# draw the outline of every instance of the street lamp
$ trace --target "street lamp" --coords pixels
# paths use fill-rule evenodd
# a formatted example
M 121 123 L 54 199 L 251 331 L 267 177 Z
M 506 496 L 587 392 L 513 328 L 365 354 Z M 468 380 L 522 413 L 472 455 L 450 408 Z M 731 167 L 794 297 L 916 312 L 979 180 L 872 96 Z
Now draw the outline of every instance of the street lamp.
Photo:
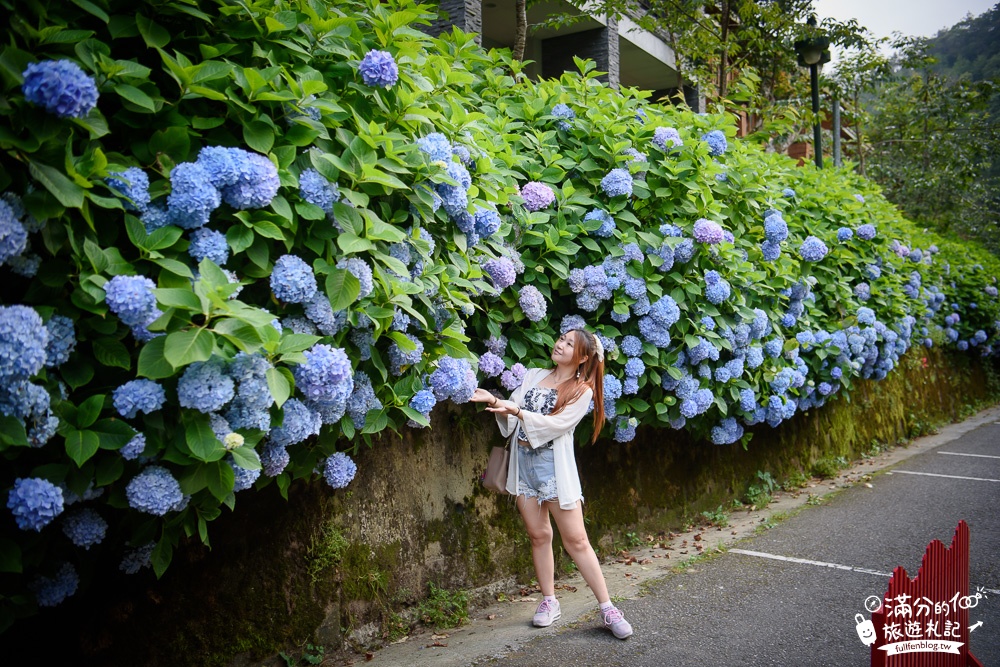
M 819 94 L 818 71 L 822 65 L 830 61 L 829 39 L 825 37 L 815 37 L 796 41 L 794 45 L 798 58 L 798 65 L 810 67 L 812 96 L 812 109 L 814 116 L 814 142 L 815 162 L 817 167 L 822 168 L 821 127 L 819 115 Z M 817 19 L 813 16 L 806 21 L 810 27 L 815 28 Z

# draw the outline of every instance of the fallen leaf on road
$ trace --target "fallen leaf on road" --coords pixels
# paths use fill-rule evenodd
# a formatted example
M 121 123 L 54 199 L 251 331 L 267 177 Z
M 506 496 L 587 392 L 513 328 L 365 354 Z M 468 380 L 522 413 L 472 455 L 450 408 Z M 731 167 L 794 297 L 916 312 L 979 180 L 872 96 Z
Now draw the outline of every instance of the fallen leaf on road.
M 490 614 L 487 616 L 487 620 L 491 620 L 491 621 L 496 619 L 496 614 Z
M 448 647 L 448 644 L 443 642 L 434 642 L 425 646 L 427 647 L 425 648 L 438 647 Z
M 563 584 L 554 585 L 556 589 L 565 590 L 571 592 L 575 592 L 578 590 L 575 586 Z
M 432 640 L 437 640 L 446 639 L 450 636 L 447 634 L 433 634 L 431 637 Z

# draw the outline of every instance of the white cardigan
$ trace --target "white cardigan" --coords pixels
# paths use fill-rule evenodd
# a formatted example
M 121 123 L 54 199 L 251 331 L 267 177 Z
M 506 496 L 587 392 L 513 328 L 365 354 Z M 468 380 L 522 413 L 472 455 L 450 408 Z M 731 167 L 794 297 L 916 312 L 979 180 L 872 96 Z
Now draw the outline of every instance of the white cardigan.
M 517 493 L 518 475 L 517 434 L 519 422 L 523 423 L 523 427 L 532 449 L 552 441 L 559 506 L 565 510 L 573 510 L 578 502 L 583 500 L 581 485 L 575 460 L 573 435 L 576 426 L 589 411 L 593 393 L 589 387 L 576 401 L 567 405 L 557 415 L 544 415 L 534 412 L 522 411 L 520 419 L 511 415 L 495 415 L 503 437 L 509 437 L 511 450 L 507 481 L 507 491 L 513 495 Z M 551 369 L 535 369 L 527 370 L 521 385 L 510 396 L 511 401 L 523 408 L 525 393 L 536 385 L 550 373 Z

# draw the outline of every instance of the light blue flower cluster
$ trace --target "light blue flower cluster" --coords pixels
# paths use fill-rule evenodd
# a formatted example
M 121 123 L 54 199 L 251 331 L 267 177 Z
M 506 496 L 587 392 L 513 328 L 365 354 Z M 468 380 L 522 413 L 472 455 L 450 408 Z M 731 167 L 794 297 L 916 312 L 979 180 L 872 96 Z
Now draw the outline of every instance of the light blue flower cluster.
M 513 262 L 506 257 L 487 259 L 482 265 L 483 269 L 489 275 L 496 289 L 501 290 L 514 284 L 516 280 L 516 270 Z
M 146 447 L 147 442 L 144 434 L 139 433 L 132 438 L 119 451 L 120 455 L 126 460 L 134 460 L 138 458 L 142 455 Z
M 609 213 L 601 209 L 593 209 L 584 216 L 584 222 L 597 221 L 601 223 L 598 229 L 588 232 L 589 234 L 597 237 L 606 238 L 613 236 L 616 229 L 616 225 L 615 221 Z
M 354 389 L 347 401 L 346 410 L 356 429 L 360 430 L 365 427 L 367 414 L 374 410 L 381 410 L 383 405 L 376 395 L 369 376 L 361 370 L 354 374 Z
M 555 202 L 555 195 L 551 187 L 543 183 L 535 181 L 530 181 L 520 188 L 520 194 L 524 202 L 525 208 L 529 211 L 533 212 L 541 210 L 550 206 Z
M 270 279 L 271 290 L 279 300 L 288 303 L 303 303 L 310 300 L 316 293 L 318 288 L 315 276 L 310 266 L 303 260 L 295 255 L 287 254 L 280 257 L 275 263 Z
M 409 334 L 405 334 L 406 338 L 414 345 L 414 349 L 410 350 L 404 350 L 395 340 L 391 343 L 388 349 L 389 362 L 389 369 L 392 374 L 397 377 L 403 374 L 407 368 L 413 365 L 419 364 L 423 356 L 424 348 L 423 343 L 413 335 Z
M 430 414 L 437 402 L 436 398 L 433 391 L 425 389 L 421 389 L 412 396 L 409 402 L 409 407 L 414 410 L 421 413 L 429 420 Z M 416 422 L 411 419 L 407 422 L 411 427 L 420 428 L 424 428 L 423 425 Z
M 260 452 L 260 456 L 263 474 L 269 477 L 276 477 L 282 473 L 290 462 L 290 456 L 285 446 L 272 442 L 268 442 Z
M 142 213 L 146 212 L 151 200 L 148 177 L 143 170 L 137 167 L 128 167 L 122 172 L 109 172 L 109 176 L 104 180 L 107 185 L 124 199 L 124 206 L 127 211 Z
M 453 153 L 451 144 L 443 134 L 437 132 L 433 132 L 425 136 L 417 139 L 416 143 L 419 149 L 425 154 L 431 162 L 440 161 L 446 162 L 450 161 Z
M 628 357 L 640 357 L 643 353 L 642 341 L 638 337 L 631 335 L 627 335 L 622 339 L 621 350 Z
M 636 433 L 636 429 L 638 425 L 638 420 L 634 417 L 628 417 L 622 416 L 617 418 L 615 425 L 614 441 L 622 443 L 628 442 L 634 439 Z
M 799 249 L 799 255 L 804 261 L 815 262 L 822 260 L 828 254 L 828 249 L 824 242 L 815 236 L 810 235 L 804 240 Z
M 708 244 L 716 244 L 724 241 L 723 228 L 717 223 L 701 217 L 695 222 L 693 230 L 693 236 L 695 241 Z
M 282 425 L 271 429 L 269 436 L 270 442 L 280 447 L 285 447 L 302 442 L 311 436 L 319 434 L 323 421 L 321 415 L 298 399 L 292 398 L 285 402 L 282 407 L 283 415 Z
M 293 367 L 292 371 L 296 381 L 296 387 L 306 398 L 309 406 L 321 409 L 323 422 L 328 424 L 339 420 L 346 409 L 347 401 L 354 389 L 353 374 L 351 363 L 344 349 L 324 344 L 317 344 L 304 352 L 305 362 Z
M 87 74 L 74 62 L 67 60 L 49 60 L 36 63 L 29 63 L 22 74 L 23 78 L 22 90 L 26 100 L 61 118 L 84 118 L 95 107 L 99 95 L 95 80 Z
M 112 394 L 114 407 L 121 416 L 131 419 L 135 417 L 138 412 L 149 414 L 162 408 L 166 400 L 165 390 L 156 382 L 148 379 L 138 379 L 127 382 L 115 389 Z
M 358 70 L 366 86 L 389 88 L 397 83 L 399 75 L 398 66 L 391 54 L 386 51 L 371 49 L 364 57 L 359 65 Z
M 720 130 L 714 130 L 702 135 L 701 140 L 707 143 L 709 147 L 709 152 L 711 156 L 715 157 L 723 155 L 727 150 L 728 146 L 726 136 L 724 132 Z
M 728 417 L 721 420 L 717 426 L 713 427 L 710 434 L 713 444 L 720 445 L 733 444 L 743 437 L 744 430 L 734 417 Z
M 478 367 L 480 373 L 487 377 L 495 377 L 500 375 L 506 369 L 506 365 L 501 357 L 491 352 L 486 352 L 479 358 Z
M 36 601 L 39 607 L 53 607 L 58 605 L 75 593 L 79 585 L 79 577 L 74 567 L 68 563 L 63 563 L 59 570 L 53 577 L 37 576 L 32 582 L 30 586 L 35 595 Z
M 373 273 L 369 264 L 363 259 L 356 257 L 343 258 L 337 262 L 337 268 L 345 269 L 358 279 L 360 286 L 359 299 L 365 298 L 373 293 L 374 287 Z
M 126 488 L 126 495 L 129 505 L 136 510 L 158 516 L 163 516 L 168 512 L 180 508 L 184 503 L 185 499 L 178 482 L 168 470 L 161 466 L 149 466 L 142 471 L 129 482 Z
M 868 223 L 860 225 L 856 230 L 856 233 L 859 239 L 867 241 L 875 238 L 877 232 L 875 226 Z
M 442 401 L 449 399 L 456 403 L 465 403 L 470 400 L 477 386 L 476 376 L 468 360 L 446 356 L 438 360 L 437 368 L 432 372 L 428 380 L 436 399 Z
M 14 209 L 4 200 L 0 198 L 0 264 L 11 264 L 26 251 L 28 243 L 28 232 Z
M 475 233 L 480 239 L 484 239 L 488 238 L 498 231 L 501 225 L 501 216 L 494 210 L 489 208 L 485 208 L 477 204 L 475 207 L 474 219 L 475 229 Z
M 299 194 L 303 200 L 320 208 L 330 216 L 333 212 L 333 204 L 339 201 L 341 196 L 337 184 L 329 181 L 315 169 L 309 168 L 304 170 L 299 177 Z
M 156 545 L 152 542 L 128 551 L 123 558 L 118 569 L 126 574 L 132 575 L 138 573 L 141 569 L 152 567 L 151 556 Z
M 837 232 L 837 238 L 839 242 L 845 242 L 853 238 L 854 234 L 853 230 L 849 228 L 845 227 L 840 227 Z
M 563 103 L 560 103 L 554 106 L 551 113 L 555 118 L 559 119 L 558 124 L 559 129 L 566 131 L 571 130 L 571 125 L 565 121 L 577 118 L 575 112 L 567 105 Z
M 17 478 L 8 495 L 7 506 L 11 511 L 20 530 L 33 530 L 37 532 L 50 523 L 63 511 L 64 505 L 63 491 L 57 486 L 42 478 Z
M 222 363 L 217 357 L 205 362 L 194 362 L 187 367 L 178 382 L 177 386 L 178 402 L 182 407 L 194 409 L 206 414 L 219 411 L 234 398 L 234 380 L 226 374 Z
M 107 522 L 94 510 L 89 508 L 84 508 L 67 515 L 62 522 L 62 530 L 72 543 L 87 550 L 92 546 L 100 543 L 104 539 L 108 526 Z
M 862 282 L 855 286 L 853 290 L 855 295 L 859 300 L 863 302 L 868 301 L 871 296 L 871 291 L 869 283 Z
M 304 312 L 308 320 L 314 324 L 319 332 L 327 336 L 335 336 L 348 324 L 348 316 L 346 310 L 333 311 L 330 301 L 322 290 L 317 290 L 313 297 L 304 304 Z
M 610 420 L 616 417 L 617 413 L 616 400 L 621 398 L 624 392 L 623 383 L 613 375 L 605 374 L 603 380 L 605 419 Z
M 270 427 L 269 407 L 275 403 L 267 383 L 267 371 L 273 367 L 265 358 L 257 354 L 249 355 L 240 351 L 229 364 L 228 373 L 236 385 L 235 396 L 228 406 L 224 415 L 232 429 L 255 429 L 267 431 Z
M 670 346 L 670 336 L 669 329 L 680 319 L 680 311 L 674 299 L 667 294 L 651 304 L 649 313 L 641 318 L 638 322 L 641 336 L 647 341 L 659 348 L 666 348 Z
M 523 287 L 519 296 L 519 304 L 524 314 L 530 321 L 535 322 L 541 321 L 545 317 L 547 310 L 547 304 L 544 297 L 538 289 L 532 285 L 528 285 Z
M 48 333 L 46 345 L 46 355 L 45 366 L 52 368 L 60 366 L 68 360 L 76 345 L 75 330 L 73 320 L 67 317 L 56 314 L 51 317 L 45 325 Z
M 357 472 L 357 467 L 354 461 L 344 452 L 336 452 L 325 460 L 323 473 L 326 481 L 332 488 L 337 489 L 345 488 L 354 478 Z
M 631 196 L 633 192 L 633 179 L 628 170 L 621 168 L 614 168 L 607 173 L 602 179 L 600 183 L 601 190 L 609 197 Z
M 118 315 L 122 322 L 131 328 L 134 336 L 141 340 L 145 340 L 151 337 L 146 327 L 162 314 L 156 304 L 156 299 L 152 291 L 156 287 L 152 280 L 142 276 L 116 275 L 104 285 L 105 301 L 111 311 Z
M 202 163 L 187 163 L 176 164 L 170 175 L 171 191 L 167 198 L 169 223 L 185 229 L 194 229 L 205 225 L 209 220 L 212 212 L 221 205 L 221 194 L 213 184 L 210 174 Z
M 505 371 L 501 374 L 500 384 L 509 391 L 513 391 L 521 385 L 527 370 L 525 366 L 518 362 L 513 365 L 509 370 Z
M 198 262 L 206 258 L 221 267 L 228 261 L 229 253 L 229 247 L 225 235 L 217 231 L 202 227 L 191 232 L 190 243 L 187 253 Z
M 608 275 L 603 266 L 593 265 L 581 269 L 575 268 L 570 270 L 567 281 L 571 291 L 577 294 L 577 306 L 587 312 L 594 312 L 602 301 L 610 299 L 613 295 L 613 290 L 620 286 L 620 278 Z M 624 273 L 624 265 L 618 273 Z
M 670 127 L 657 127 L 654 131 L 652 143 L 665 153 L 667 153 L 674 149 L 679 148 L 683 146 L 683 141 L 680 136 L 678 131 L 674 128 Z
M 704 293 L 706 298 L 713 304 L 718 305 L 726 301 L 731 296 L 731 288 L 729 282 L 722 278 L 718 272 L 714 270 L 705 271 L 704 278 L 705 284 Z

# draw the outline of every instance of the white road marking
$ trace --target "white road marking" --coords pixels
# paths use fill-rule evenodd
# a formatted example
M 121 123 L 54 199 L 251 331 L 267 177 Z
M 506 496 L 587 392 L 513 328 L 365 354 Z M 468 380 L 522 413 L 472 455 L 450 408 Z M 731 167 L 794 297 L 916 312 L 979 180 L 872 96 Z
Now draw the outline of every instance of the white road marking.
M 967 453 L 949 452 L 940 452 L 939 450 L 938 454 L 960 456 L 973 457 L 995 459 L 1000 459 L 1000 456 L 988 455 L 983 455 Z
M 922 472 L 899 470 L 894 470 L 886 474 L 895 474 L 895 473 L 916 475 L 938 477 L 944 478 L 965 480 L 974 481 L 983 481 L 1000 483 L 1000 479 L 980 478 L 961 476 L 950 475 Z
M 738 549 L 729 549 L 729 553 L 736 553 L 756 557 L 787 562 L 810 565 L 835 569 L 875 575 L 889 578 L 892 574 L 871 569 L 833 563 L 799 558 L 748 550 Z M 1000 595 L 1000 590 L 994 589 L 976 587 L 970 585 L 970 591 L 980 590 L 992 594 Z

